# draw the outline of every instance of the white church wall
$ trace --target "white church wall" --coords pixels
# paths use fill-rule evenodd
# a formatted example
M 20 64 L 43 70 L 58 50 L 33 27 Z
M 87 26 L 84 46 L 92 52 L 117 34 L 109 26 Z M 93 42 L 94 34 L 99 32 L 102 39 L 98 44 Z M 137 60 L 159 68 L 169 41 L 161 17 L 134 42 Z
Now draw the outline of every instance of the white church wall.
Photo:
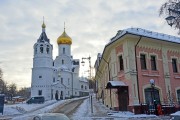
M 59 51 L 59 56 L 64 54 L 68 56 L 71 56 L 71 46 L 66 44 L 62 44 L 58 46 L 58 51 L 59 49 L 58 53 Z
M 33 67 L 52 67 L 53 63 L 53 62 L 52 58 L 48 57 L 43 58 L 45 57 L 35 57 L 37 58 L 33 58 Z M 45 60 L 45 58 L 46 58 L 46 59 Z

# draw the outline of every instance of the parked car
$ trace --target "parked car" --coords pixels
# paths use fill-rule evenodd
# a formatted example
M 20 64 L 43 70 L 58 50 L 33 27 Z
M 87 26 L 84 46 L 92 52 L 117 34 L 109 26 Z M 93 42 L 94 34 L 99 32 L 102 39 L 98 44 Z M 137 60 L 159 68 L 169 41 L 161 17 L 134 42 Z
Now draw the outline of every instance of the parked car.
M 37 103 L 37 104 L 44 103 L 45 102 L 45 98 L 42 96 L 35 96 L 37 97 L 32 97 L 28 100 L 27 101 L 26 103 L 28 104 Z
M 34 120 L 70 120 L 65 114 L 59 113 L 45 113 L 43 114 L 39 114 L 32 119 Z

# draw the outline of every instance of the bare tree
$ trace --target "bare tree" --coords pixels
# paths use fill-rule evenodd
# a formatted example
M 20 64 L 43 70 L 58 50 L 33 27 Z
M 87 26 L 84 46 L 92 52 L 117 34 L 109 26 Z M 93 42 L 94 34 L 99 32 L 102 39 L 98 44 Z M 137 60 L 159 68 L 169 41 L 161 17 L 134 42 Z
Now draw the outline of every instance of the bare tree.
M 164 15 L 166 16 L 166 20 L 171 22 L 167 24 L 169 24 L 172 28 L 173 25 L 175 29 L 178 29 L 178 34 L 180 34 L 180 0 L 169 0 L 163 4 L 160 8 L 159 15 L 162 16 L 160 15 Z
M 21 96 L 27 99 L 28 98 L 30 97 L 30 88 L 29 88 L 23 87 L 25 88 L 21 88 L 17 93 L 17 95 Z
M 6 94 L 5 93 L 7 90 L 7 84 L 3 79 L 3 72 L 1 68 L 0 69 L 0 93 Z
M 9 90 L 8 88 L 8 93 L 11 94 L 11 97 L 15 96 L 17 92 L 17 87 L 15 83 L 13 83 L 8 86 Z
M 3 78 L 3 73 L 1 67 L 0 69 L 0 80 L 4 79 Z

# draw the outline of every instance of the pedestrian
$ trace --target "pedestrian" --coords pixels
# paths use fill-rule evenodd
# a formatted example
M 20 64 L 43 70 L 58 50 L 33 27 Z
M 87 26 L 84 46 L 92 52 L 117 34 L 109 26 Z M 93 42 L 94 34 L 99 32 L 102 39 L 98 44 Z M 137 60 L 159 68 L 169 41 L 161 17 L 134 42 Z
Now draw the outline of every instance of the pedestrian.
M 157 107 L 158 115 L 162 115 L 162 108 L 160 104 L 158 104 Z

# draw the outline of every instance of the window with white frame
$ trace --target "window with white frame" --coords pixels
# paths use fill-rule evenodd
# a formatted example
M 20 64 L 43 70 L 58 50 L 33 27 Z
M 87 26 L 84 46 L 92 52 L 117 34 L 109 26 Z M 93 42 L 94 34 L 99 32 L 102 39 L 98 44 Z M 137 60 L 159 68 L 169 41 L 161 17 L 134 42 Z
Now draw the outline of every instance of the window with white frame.
M 151 61 L 151 70 L 157 70 L 156 61 L 156 56 L 155 55 L 151 55 L 150 57 Z
M 120 72 L 122 70 L 124 70 L 123 62 L 123 58 L 121 54 L 118 58 L 119 60 L 119 68 Z
M 146 62 L 146 55 L 144 54 L 140 54 L 140 58 L 141 68 L 142 69 L 146 70 L 147 69 Z
M 172 64 L 173 72 L 176 73 L 178 72 L 177 63 L 177 59 L 176 58 L 172 58 Z

